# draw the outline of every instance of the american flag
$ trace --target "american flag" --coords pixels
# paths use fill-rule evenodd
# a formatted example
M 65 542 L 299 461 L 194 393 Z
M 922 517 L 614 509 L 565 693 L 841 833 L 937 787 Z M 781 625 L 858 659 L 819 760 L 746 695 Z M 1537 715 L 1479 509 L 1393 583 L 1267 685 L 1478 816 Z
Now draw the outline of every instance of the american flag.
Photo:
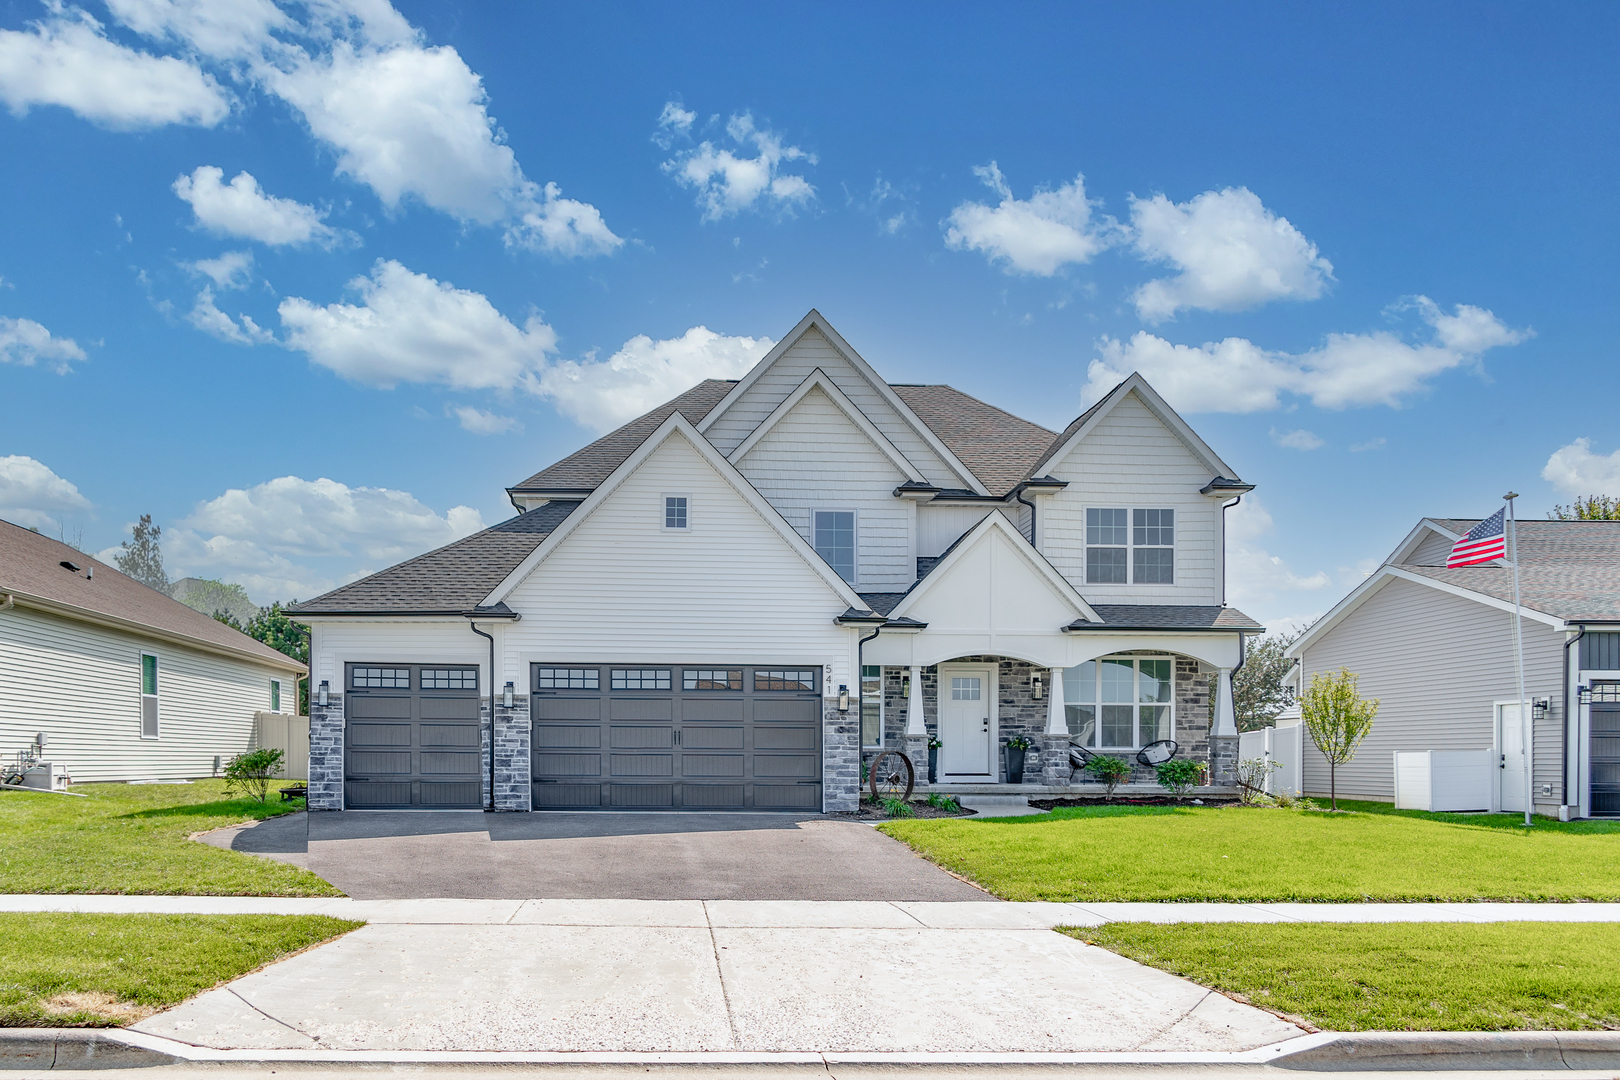
M 1505 541 L 1504 508 L 1477 524 L 1453 546 L 1446 564 L 1447 568 L 1469 566 L 1505 558 Z

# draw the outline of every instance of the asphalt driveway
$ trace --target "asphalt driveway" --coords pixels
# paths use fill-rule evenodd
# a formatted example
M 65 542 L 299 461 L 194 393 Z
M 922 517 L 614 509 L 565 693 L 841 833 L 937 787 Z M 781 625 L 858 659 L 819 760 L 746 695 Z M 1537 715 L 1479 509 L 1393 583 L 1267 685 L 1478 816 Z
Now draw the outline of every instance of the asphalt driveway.
M 943 871 L 866 824 L 816 815 L 751 814 L 559 813 L 491 814 L 476 812 L 304 812 L 203 836 L 205 843 L 302 865 L 357 899 L 465 898 L 470 899 L 526 899 L 994 901 L 989 895 Z

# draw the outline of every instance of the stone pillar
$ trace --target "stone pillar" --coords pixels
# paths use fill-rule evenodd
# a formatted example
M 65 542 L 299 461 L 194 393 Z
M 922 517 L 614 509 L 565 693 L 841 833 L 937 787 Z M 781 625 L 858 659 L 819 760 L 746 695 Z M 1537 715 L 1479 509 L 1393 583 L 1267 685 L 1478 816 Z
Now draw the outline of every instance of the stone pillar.
M 823 739 L 823 812 L 853 812 L 859 809 L 859 795 L 861 756 L 859 714 L 853 707 L 848 713 L 839 712 L 837 698 L 824 698 Z
M 926 735 L 916 736 L 907 734 L 904 739 L 904 751 L 912 763 L 915 771 L 916 783 L 919 788 L 929 784 L 928 771 L 928 739 Z
M 1041 749 L 1041 783 L 1048 786 L 1064 787 L 1070 784 L 1071 768 L 1068 758 L 1068 734 L 1060 735 L 1043 735 L 1037 740 Z
M 344 806 L 344 717 L 343 694 L 328 692 L 328 705 L 320 706 L 312 693 L 310 705 L 310 737 L 308 794 L 307 805 L 310 810 L 342 810 Z
M 530 740 L 531 734 L 529 699 L 527 695 L 514 695 L 514 706 L 509 709 L 498 703 L 496 709 L 495 748 L 495 809 L 502 811 L 528 811 L 532 809 Z
M 1209 783 L 1218 786 L 1235 786 L 1238 751 L 1238 732 L 1236 726 L 1231 679 L 1232 669 L 1223 667 L 1219 671 L 1211 737 L 1210 770 Z

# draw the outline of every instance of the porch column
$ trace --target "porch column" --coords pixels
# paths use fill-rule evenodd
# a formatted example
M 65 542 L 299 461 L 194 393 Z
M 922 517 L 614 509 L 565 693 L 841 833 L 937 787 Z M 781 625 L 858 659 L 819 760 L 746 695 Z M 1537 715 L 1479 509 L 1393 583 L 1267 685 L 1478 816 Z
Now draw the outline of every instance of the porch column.
M 1054 736 L 1061 735 L 1066 738 L 1068 734 L 1064 694 L 1063 668 L 1053 668 L 1048 670 L 1048 683 L 1049 711 L 1044 734 Z
M 909 679 L 909 691 L 907 697 L 907 721 L 904 738 L 905 752 L 912 761 L 918 785 L 930 783 L 928 771 L 928 738 L 923 705 L 922 670 L 919 666 L 908 667 Z
M 1236 723 L 1231 680 L 1232 668 L 1218 668 L 1218 683 L 1210 745 L 1210 769 L 1209 784 L 1220 786 L 1235 785 L 1239 738 Z
M 1063 668 L 1053 668 L 1048 671 L 1049 711 L 1045 730 L 1040 740 L 1041 749 L 1042 783 L 1052 787 L 1068 785 L 1071 771 L 1068 755 L 1068 736 L 1064 691 Z
M 1237 737 L 1238 733 L 1235 722 L 1235 714 L 1231 681 L 1232 668 L 1221 667 L 1219 673 L 1213 736 L 1218 737 Z

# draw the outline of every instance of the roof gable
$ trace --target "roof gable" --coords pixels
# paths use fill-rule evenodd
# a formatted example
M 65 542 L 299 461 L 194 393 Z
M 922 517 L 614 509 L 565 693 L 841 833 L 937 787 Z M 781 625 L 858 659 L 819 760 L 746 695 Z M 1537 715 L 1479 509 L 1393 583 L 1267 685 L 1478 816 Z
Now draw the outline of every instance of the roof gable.
M 1133 395 L 1162 424 L 1215 476 L 1236 479 L 1238 474 L 1215 454 L 1213 450 L 1164 400 L 1139 373 L 1133 373 L 1069 425 L 1054 441 L 1051 447 L 1030 469 L 1028 475 L 1035 476 L 1062 461 L 1080 442 L 1084 440 L 1113 409 Z
M 992 495 L 1002 496 L 1032 475 L 1031 469 L 1058 436 L 1053 432 L 946 385 L 891 384 L 891 388 L 972 472 L 978 477 Z
M 906 480 L 921 481 L 924 475 L 848 398 L 822 370 L 817 368 L 760 424 L 727 456 L 727 460 L 738 465 L 756 445 L 803 402 L 815 394 L 821 395 L 855 428 L 890 461 Z

